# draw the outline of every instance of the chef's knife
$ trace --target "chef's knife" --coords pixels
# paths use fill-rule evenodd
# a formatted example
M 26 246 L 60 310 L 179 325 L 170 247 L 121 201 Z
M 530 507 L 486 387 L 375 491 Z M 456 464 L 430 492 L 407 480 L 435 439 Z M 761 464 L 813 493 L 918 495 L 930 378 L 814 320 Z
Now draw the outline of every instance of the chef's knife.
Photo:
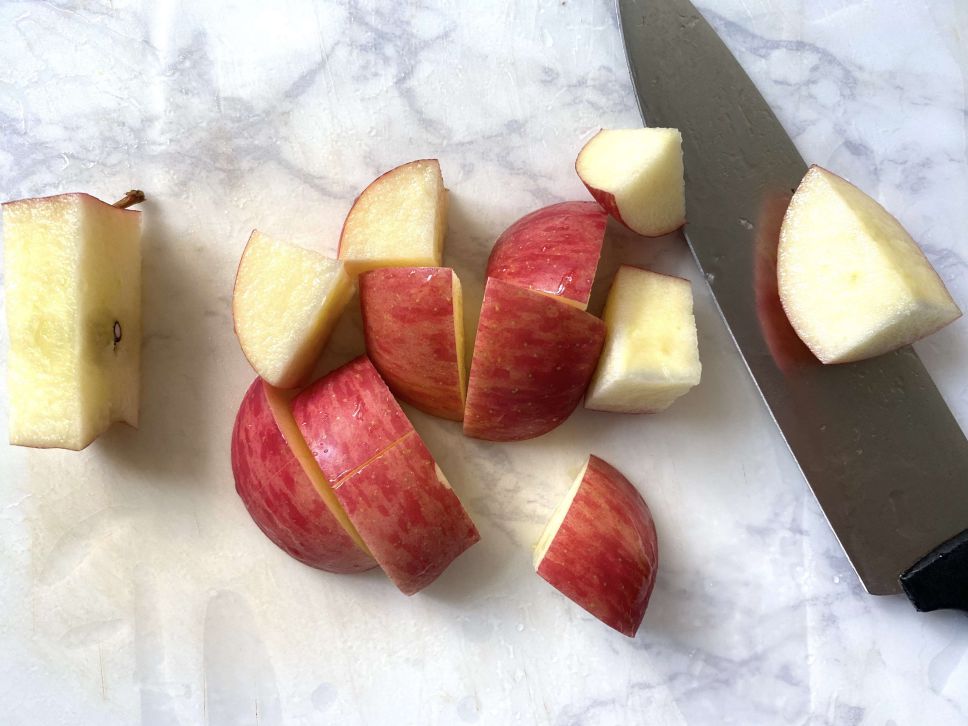
M 709 24 L 688 0 L 618 0 L 627 55 L 640 110 L 648 125 L 679 128 L 683 134 L 688 222 L 684 234 L 710 287 L 730 333 L 799 466 L 867 591 L 878 596 L 904 591 L 919 610 L 968 607 L 968 442 L 915 352 L 910 347 L 861 363 L 823 366 L 801 344 L 783 314 L 776 291 L 776 250 L 781 217 L 807 166 L 762 96 Z

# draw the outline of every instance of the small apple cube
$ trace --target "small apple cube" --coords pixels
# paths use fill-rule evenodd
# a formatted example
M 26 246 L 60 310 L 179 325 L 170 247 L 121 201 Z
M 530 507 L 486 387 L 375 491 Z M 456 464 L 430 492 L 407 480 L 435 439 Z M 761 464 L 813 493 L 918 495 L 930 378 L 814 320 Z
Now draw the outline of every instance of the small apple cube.
M 548 206 L 527 214 L 507 228 L 496 241 L 489 258 L 486 277 L 502 280 L 555 296 L 583 310 L 587 307 L 602 247 L 608 216 L 596 202 L 566 202 Z
M 343 225 L 339 246 L 338 258 L 344 261 L 348 273 L 354 278 L 364 271 L 384 267 L 425 267 L 440 266 L 446 229 L 447 195 L 438 161 L 434 159 L 425 159 L 404 164 L 385 173 L 370 184 L 354 202 Z
M 604 312 L 606 331 L 604 350 L 586 395 L 585 406 L 590 409 L 628 413 L 655 413 L 665 409 L 700 381 L 701 369 L 690 281 L 623 264 L 617 273 L 608 296 Z
M 372 569 L 376 564 L 326 482 L 294 423 L 286 394 L 257 377 L 247 392 L 237 414 L 231 441 L 231 461 L 237 491 L 251 517 L 268 538 L 289 555 L 310 566 L 333 573 L 350 573 Z
M 252 232 L 239 264 L 233 295 L 233 314 L 235 330 L 243 352 L 257 374 L 273 386 L 284 388 L 298 387 L 309 376 L 335 325 L 353 294 L 353 287 L 340 262 L 313 251 L 271 238 L 256 230 Z
M 115 207 L 86 194 L 64 194 L 55 196 L 11 202 L 3 205 L 6 312 L 9 335 L 8 386 L 10 405 L 9 435 L 11 444 L 81 450 L 117 420 L 137 427 L 140 395 L 141 278 L 140 212 Z
M 658 548 L 656 531 L 649 507 L 628 479 L 608 463 L 592 455 L 546 526 L 535 548 L 534 567 L 539 576 L 605 624 L 630 637 L 634 637 L 646 611 L 656 578 L 658 565 Z
M 385 268 L 366 272 L 359 277 L 360 300 L 367 354 L 396 397 L 432 415 L 456 421 L 462 421 L 466 387 L 466 374 L 462 295 L 460 281 L 452 269 L 439 267 Z
M 794 330 L 822 363 L 845 363 L 874 357 L 912 343 L 957 319 L 962 314 L 935 270 L 902 225 L 872 198 L 844 179 L 820 167 L 811 166 L 791 200 L 781 228 L 777 268 L 780 299 Z
M 658 128 L 601 130 L 581 150 L 576 161 L 576 170 L 582 181 L 602 207 L 618 221 L 639 234 L 649 237 L 661 236 L 677 229 L 685 224 L 685 197 L 682 137 L 678 129 Z
M 296 423 L 341 506 L 380 566 L 403 593 L 409 595 L 427 586 L 442 573 L 457 556 L 480 539 L 476 527 L 369 359 L 364 355 L 317 381 L 293 399 L 292 413 Z
M 487 281 L 470 371 L 464 419 L 464 435 L 492 441 L 518 441 L 536 437 L 552 430 L 565 421 L 581 401 L 600 355 L 605 335 L 605 324 L 598 318 L 554 297 L 492 278 Z

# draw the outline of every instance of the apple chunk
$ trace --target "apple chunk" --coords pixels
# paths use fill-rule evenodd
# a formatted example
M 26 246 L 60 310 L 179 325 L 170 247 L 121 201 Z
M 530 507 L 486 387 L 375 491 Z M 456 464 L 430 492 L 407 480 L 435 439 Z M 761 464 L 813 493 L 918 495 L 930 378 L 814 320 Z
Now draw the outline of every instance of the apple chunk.
M 652 237 L 669 233 L 685 224 L 684 170 L 681 144 L 682 138 L 679 130 L 664 128 L 643 128 L 639 129 L 600 130 L 581 150 L 576 161 L 576 172 L 593 196 L 615 219 L 639 234 Z
M 404 164 L 385 173 L 370 184 L 355 201 L 345 220 L 340 239 L 338 256 L 346 265 L 348 273 L 354 277 L 367 270 L 386 267 L 440 266 L 446 225 L 447 195 L 438 161 L 434 159 L 425 159 Z
M 648 506 L 634 486 L 615 467 L 592 455 L 566 496 L 558 506 L 536 545 L 533 564 L 539 576 L 605 624 L 630 637 L 634 637 L 643 618 L 654 586 L 658 565 L 658 546 L 655 526 Z
M 700 382 L 701 371 L 691 285 L 687 280 L 623 264 L 618 271 L 609 292 L 604 311 L 606 334 L 603 353 L 586 394 L 585 406 L 590 409 L 628 413 L 654 413 L 664 410 L 678 398 Z
M 342 573 L 358 572 L 376 567 L 376 562 L 370 556 L 318 470 L 307 450 L 301 457 L 295 452 L 306 448 L 288 411 L 288 402 L 260 378 L 256 379 L 248 390 L 238 411 L 231 441 L 231 460 L 237 491 L 251 517 L 268 538 L 288 554 L 306 564 L 329 572 Z
M 911 236 L 881 205 L 844 179 L 820 167 L 811 166 L 793 196 L 781 227 L 777 270 L 780 299 L 794 330 L 822 363 L 844 363 L 873 357 L 912 343 L 957 319 L 961 314 L 942 281 Z
M 551 295 L 558 296 L 583 310 L 587 307 L 602 247 L 608 216 L 596 202 L 565 202 L 544 207 L 522 217 L 505 230 L 495 243 L 488 261 L 487 277 L 499 279 Z
M 303 248 L 273 239 L 254 230 L 241 257 L 233 293 L 233 314 L 235 330 L 244 354 L 257 374 L 275 387 L 294 388 L 305 382 L 354 290 L 341 262 Z
M 3 205 L 6 311 L 9 335 L 8 388 L 10 404 L 9 438 L 12 445 L 82 449 L 117 420 L 137 427 L 140 394 L 141 280 L 140 212 L 115 207 L 86 194 L 64 194 L 56 196 L 16 201 Z
M 493 278 L 487 281 L 470 371 L 463 430 L 466 436 L 495 441 L 514 441 L 532 438 L 554 429 L 570 415 L 581 400 L 602 350 L 605 328 L 601 320 L 558 299 Z
M 462 552 L 479 538 L 475 527 L 372 363 L 364 355 L 321 379 L 293 399 L 293 417 L 311 451 L 352 524 L 385 572 L 404 593 L 410 595 L 432 582 Z
M 386 574 L 405 595 L 416 593 L 434 581 L 456 557 L 479 540 L 478 531 L 418 434 L 413 431 L 365 465 L 334 485 L 336 495 Z
M 359 277 L 360 300 L 367 353 L 393 393 L 401 399 L 430 414 L 457 421 L 462 420 L 466 385 L 462 296 L 460 282 L 453 270 L 439 267 L 385 268 L 366 272 Z

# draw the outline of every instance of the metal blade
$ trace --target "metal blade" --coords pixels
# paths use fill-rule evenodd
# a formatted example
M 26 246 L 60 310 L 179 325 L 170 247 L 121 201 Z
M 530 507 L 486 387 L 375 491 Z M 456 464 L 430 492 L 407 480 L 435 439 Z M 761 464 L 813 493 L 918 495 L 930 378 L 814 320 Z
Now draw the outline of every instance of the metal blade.
M 792 330 L 778 302 L 775 268 L 779 226 L 790 197 L 806 170 L 805 162 L 757 89 L 712 28 L 688 0 L 618 0 L 626 48 L 640 109 L 649 126 L 678 127 L 683 134 L 688 222 L 685 235 L 740 352 L 785 439 L 864 586 L 872 594 L 899 593 L 898 575 L 935 547 L 968 527 L 968 442 L 916 354 L 910 347 L 858 364 L 823 366 L 809 353 Z

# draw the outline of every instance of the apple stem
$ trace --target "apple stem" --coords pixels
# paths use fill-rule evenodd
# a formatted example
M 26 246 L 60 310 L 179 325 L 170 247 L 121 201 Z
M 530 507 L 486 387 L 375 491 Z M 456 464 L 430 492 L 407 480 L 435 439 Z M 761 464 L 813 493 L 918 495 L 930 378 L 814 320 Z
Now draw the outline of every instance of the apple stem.
M 126 193 L 124 197 L 113 204 L 112 206 L 125 209 L 131 206 L 145 201 L 146 198 L 144 192 L 140 190 L 131 190 Z

